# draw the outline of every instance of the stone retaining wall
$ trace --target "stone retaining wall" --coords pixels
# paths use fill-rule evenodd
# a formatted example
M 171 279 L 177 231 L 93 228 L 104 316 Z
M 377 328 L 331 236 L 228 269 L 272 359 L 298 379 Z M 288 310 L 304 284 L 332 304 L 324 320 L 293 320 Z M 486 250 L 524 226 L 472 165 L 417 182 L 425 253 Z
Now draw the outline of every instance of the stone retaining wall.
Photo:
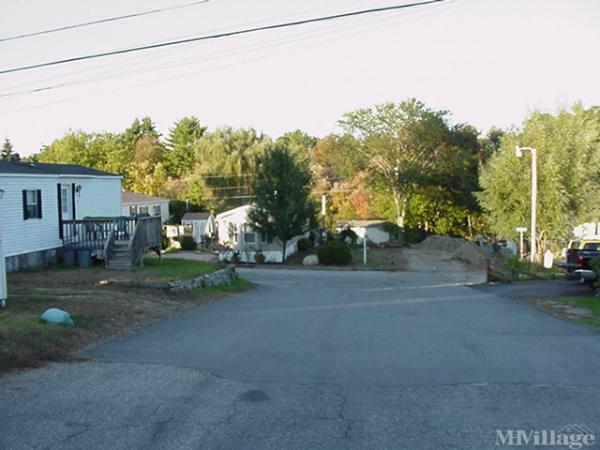
M 235 266 L 229 266 L 224 269 L 218 270 L 214 272 L 205 274 L 195 278 L 187 280 L 181 280 L 169 282 L 168 281 L 169 289 L 173 291 L 183 291 L 198 288 L 204 288 L 223 285 L 229 285 L 237 276 Z
M 119 281 L 113 280 L 100 283 L 103 284 L 121 286 L 136 288 L 167 289 L 175 292 L 179 292 L 199 288 L 205 288 L 214 286 L 227 285 L 231 284 L 238 276 L 234 265 L 190 279 L 186 280 L 170 281 L 155 281 L 151 280 L 131 281 Z

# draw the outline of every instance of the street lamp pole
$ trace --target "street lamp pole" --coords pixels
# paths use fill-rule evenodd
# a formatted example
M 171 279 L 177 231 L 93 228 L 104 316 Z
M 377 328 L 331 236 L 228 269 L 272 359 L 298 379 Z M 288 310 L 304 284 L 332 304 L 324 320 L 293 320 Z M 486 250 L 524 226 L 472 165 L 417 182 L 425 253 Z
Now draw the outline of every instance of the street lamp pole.
M 537 253 L 536 233 L 537 211 L 537 149 L 529 147 L 522 147 L 516 146 L 516 157 L 522 157 L 523 151 L 531 151 L 531 226 L 531 235 L 530 258 L 531 262 L 535 262 L 536 253 Z

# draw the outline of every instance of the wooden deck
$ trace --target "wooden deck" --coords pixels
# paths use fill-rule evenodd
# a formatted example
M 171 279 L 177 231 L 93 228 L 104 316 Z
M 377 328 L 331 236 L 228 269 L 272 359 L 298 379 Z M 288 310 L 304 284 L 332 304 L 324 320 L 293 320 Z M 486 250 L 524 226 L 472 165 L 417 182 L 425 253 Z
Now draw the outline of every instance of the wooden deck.
M 107 268 L 127 269 L 142 262 L 144 254 L 151 249 L 156 249 L 160 254 L 161 242 L 161 217 L 103 217 L 101 218 L 87 218 L 79 220 L 64 220 L 61 224 L 61 237 L 65 246 L 90 249 L 93 255 L 104 260 Z

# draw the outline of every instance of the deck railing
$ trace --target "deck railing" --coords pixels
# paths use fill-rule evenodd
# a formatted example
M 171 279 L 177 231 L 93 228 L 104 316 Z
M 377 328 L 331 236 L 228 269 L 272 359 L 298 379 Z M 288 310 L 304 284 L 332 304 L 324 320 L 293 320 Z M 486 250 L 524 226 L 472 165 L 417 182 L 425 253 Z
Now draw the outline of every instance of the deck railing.
M 61 235 L 64 245 L 76 246 L 82 248 L 88 248 L 95 251 L 104 251 L 106 243 L 109 237 L 114 237 L 115 240 L 129 240 L 134 233 L 136 222 L 136 218 L 130 217 L 104 217 L 102 218 L 87 218 L 79 220 L 63 220 L 61 224 Z
M 133 234 L 129 244 L 132 265 L 141 264 L 143 263 L 143 256 L 148 250 L 152 248 L 160 250 L 161 242 L 161 217 L 141 217 L 138 220 Z

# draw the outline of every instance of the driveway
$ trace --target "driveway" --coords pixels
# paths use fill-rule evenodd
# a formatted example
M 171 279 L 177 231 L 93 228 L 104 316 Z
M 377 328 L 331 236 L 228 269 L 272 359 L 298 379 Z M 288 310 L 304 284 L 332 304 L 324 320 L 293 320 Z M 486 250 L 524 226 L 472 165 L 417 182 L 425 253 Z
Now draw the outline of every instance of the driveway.
M 86 350 L 91 362 L 57 365 L 0 378 L 0 405 L 5 405 L 0 426 L 0 448 L 279 448 L 346 448 L 476 449 L 496 447 L 496 429 L 560 429 L 569 424 L 583 424 L 600 434 L 600 334 L 553 318 L 508 298 L 498 297 L 493 289 L 473 289 L 459 285 L 450 277 L 433 279 L 428 274 L 406 273 L 245 269 L 241 274 L 258 284 L 259 288 L 175 316 Z

